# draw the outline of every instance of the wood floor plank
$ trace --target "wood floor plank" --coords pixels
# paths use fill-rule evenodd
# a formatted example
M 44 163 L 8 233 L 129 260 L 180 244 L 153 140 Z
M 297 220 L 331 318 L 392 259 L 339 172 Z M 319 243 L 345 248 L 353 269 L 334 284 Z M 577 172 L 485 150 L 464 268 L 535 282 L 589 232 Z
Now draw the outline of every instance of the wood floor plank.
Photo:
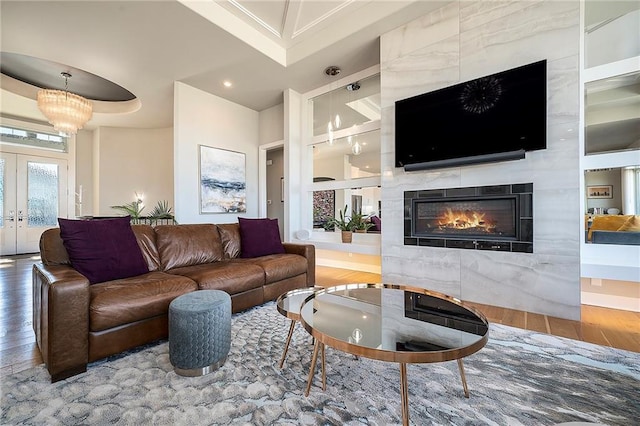
M 551 334 L 576 340 L 581 340 L 580 323 L 575 321 L 568 320 L 554 317 L 548 317 Z
M 638 347 L 640 347 L 640 334 L 635 333 L 631 333 L 625 330 L 618 329 L 612 328 L 603 328 L 602 331 L 606 339 L 610 342 L 611 346 L 626 350 L 632 351 L 639 352 Z
M 526 329 L 532 331 L 550 334 L 550 330 L 548 328 L 548 323 L 545 319 L 545 315 L 533 313 L 528 313 L 527 311 L 526 316 Z
M 584 323 L 581 325 L 582 339 L 587 342 L 605 346 L 612 346 L 611 342 L 607 339 L 600 326 L 593 324 Z
M 525 323 L 525 312 L 517 310 L 505 310 L 503 318 L 503 323 L 508 324 L 517 328 L 526 329 Z

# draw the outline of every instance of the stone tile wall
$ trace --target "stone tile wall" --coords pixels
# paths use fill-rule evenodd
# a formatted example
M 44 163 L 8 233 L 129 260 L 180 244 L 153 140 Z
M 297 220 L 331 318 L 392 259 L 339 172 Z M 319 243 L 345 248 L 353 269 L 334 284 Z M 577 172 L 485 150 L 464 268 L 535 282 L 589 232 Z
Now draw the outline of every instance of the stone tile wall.
M 580 86 L 579 75 L 580 6 L 578 1 L 468 1 L 448 5 L 381 36 L 381 94 L 383 106 L 381 140 L 382 182 L 382 215 L 385 225 L 382 235 L 382 272 L 384 282 L 414 285 L 443 292 L 466 300 L 574 319 L 580 317 L 580 277 L 579 144 L 578 139 Z M 548 119 L 547 150 L 528 152 L 525 160 L 408 173 L 394 166 L 394 101 L 537 61 L 548 60 Z M 403 191 L 423 189 L 519 183 L 534 182 L 534 254 L 493 252 L 405 246 L 403 242 Z M 429 134 L 426 126 L 423 135 L 416 135 L 416 143 Z

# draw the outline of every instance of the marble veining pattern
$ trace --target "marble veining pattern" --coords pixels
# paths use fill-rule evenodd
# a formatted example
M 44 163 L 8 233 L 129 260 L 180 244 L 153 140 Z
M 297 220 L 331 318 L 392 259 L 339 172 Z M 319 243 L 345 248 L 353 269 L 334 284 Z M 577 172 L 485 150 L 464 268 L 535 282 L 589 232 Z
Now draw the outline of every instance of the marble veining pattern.
M 460 30 L 465 32 L 477 27 L 488 24 L 493 21 L 500 19 L 506 19 L 513 14 L 542 2 L 546 0 L 504 0 L 500 1 L 485 1 L 463 2 L 460 7 Z
M 580 95 L 579 82 L 579 55 L 570 55 L 547 63 L 548 71 L 548 124 L 571 124 L 577 133 L 577 129 L 579 118 L 579 99 Z
M 381 54 L 387 62 L 392 61 L 397 58 L 409 56 L 415 51 L 449 38 L 459 33 L 458 20 L 459 2 L 452 2 L 452 3 L 433 12 L 427 14 L 395 30 L 390 31 L 380 42 L 380 48 Z
M 507 18 L 494 20 L 484 25 L 461 33 L 461 78 L 469 79 L 543 59 L 550 61 L 577 54 L 579 47 L 579 2 L 550 1 L 541 3 L 512 14 Z
M 387 62 L 381 66 L 381 72 L 383 76 L 380 83 L 391 90 L 381 92 L 381 107 L 393 106 L 395 101 L 451 85 L 459 80 L 459 47 L 460 43 L 459 36 L 455 35 L 439 43 L 430 45 L 424 48 L 414 51 L 409 55 Z
M 462 257 L 461 274 L 462 299 L 476 301 L 480 303 L 502 306 L 577 320 L 580 315 L 570 308 L 580 303 L 580 294 L 573 289 L 568 271 L 575 275 L 579 274 L 579 267 L 572 256 L 546 255 L 529 255 L 517 253 L 502 253 L 483 251 L 471 251 L 470 255 Z

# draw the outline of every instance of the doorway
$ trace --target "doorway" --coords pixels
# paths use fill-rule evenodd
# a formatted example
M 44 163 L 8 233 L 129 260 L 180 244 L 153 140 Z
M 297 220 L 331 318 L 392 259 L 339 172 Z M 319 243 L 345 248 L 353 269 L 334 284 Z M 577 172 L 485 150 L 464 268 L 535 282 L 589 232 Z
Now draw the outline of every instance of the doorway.
M 285 197 L 284 174 L 284 151 L 283 147 L 278 147 L 267 151 L 266 162 L 266 171 L 267 213 L 267 217 L 273 219 L 278 219 L 281 240 L 284 241 L 284 207 Z
M 0 210 L 2 214 L 0 218 L 0 255 L 10 255 L 39 252 L 39 237 L 46 229 L 57 226 L 57 217 L 67 217 L 67 160 L 30 155 L 1 152 L 0 157 Z

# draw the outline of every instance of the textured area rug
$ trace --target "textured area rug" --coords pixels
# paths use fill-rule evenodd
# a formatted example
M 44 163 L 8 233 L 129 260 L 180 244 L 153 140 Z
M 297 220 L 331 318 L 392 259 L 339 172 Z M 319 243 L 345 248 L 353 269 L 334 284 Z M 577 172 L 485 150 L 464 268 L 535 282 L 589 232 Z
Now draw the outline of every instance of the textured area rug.
M 290 323 L 276 311 L 274 302 L 232 316 L 232 346 L 225 366 L 203 377 L 191 378 L 175 375 L 169 361 L 168 342 L 158 343 L 90 364 L 86 373 L 52 384 L 43 365 L 11 375 L 3 380 L 0 424 L 95 425 L 202 425 L 235 424 L 260 425 L 378 425 L 401 424 L 399 366 L 395 364 L 354 357 L 329 348 L 326 352 L 327 390 L 323 392 L 318 372 L 308 398 L 304 394 L 312 349 L 310 336 L 297 324 L 284 369 L 277 368 Z M 640 419 L 640 354 L 570 340 L 493 324 L 488 345 L 477 353 L 465 358 L 465 370 L 471 398 L 465 398 L 456 362 L 408 365 L 410 422 L 416 425 L 551 425 L 564 422 L 588 422 L 612 425 L 633 425 Z

